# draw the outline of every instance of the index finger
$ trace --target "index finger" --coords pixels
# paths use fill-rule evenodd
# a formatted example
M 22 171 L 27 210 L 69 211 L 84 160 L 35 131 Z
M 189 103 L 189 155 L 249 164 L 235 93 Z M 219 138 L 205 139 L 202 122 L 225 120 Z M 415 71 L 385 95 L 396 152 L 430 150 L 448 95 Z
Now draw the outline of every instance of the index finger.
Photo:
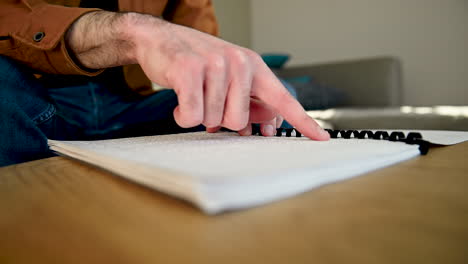
M 273 73 L 268 69 L 260 70 L 254 76 L 252 86 L 252 90 L 256 97 L 273 108 L 301 133 L 311 139 L 324 141 L 330 138 L 329 134 L 321 128 L 315 120 L 308 116 L 301 104 L 292 96 Z

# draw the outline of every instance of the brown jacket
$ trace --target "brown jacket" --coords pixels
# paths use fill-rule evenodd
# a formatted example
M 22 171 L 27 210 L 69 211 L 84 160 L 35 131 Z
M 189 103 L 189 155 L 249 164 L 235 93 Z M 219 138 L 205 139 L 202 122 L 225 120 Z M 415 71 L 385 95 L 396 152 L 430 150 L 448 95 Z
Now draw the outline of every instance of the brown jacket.
M 64 42 L 64 34 L 73 22 L 85 13 L 98 10 L 89 8 L 80 8 L 80 0 L 0 0 L 0 54 L 11 58 L 24 64 L 42 73 L 95 76 L 103 71 L 92 71 L 82 67 L 73 61 Z M 194 28 L 214 35 L 218 35 L 218 28 L 211 0 L 118 0 L 119 11 L 131 11 L 150 14 L 157 16 L 162 16 L 169 21 Z M 138 65 L 124 66 L 124 75 L 129 87 L 142 93 L 147 93 L 151 84 Z

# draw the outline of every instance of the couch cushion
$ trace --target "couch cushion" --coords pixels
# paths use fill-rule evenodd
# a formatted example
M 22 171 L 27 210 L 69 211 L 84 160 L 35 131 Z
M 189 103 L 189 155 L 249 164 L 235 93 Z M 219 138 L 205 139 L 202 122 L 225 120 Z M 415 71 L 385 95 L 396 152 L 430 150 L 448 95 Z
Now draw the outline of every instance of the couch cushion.
M 468 106 L 446 106 L 424 107 L 416 107 L 405 106 L 401 107 L 377 108 L 338 108 L 319 111 L 308 111 L 309 115 L 318 120 L 322 120 L 330 124 L 335 129 L 410 129 L 443 130 L 451 130 L 468 131 Z

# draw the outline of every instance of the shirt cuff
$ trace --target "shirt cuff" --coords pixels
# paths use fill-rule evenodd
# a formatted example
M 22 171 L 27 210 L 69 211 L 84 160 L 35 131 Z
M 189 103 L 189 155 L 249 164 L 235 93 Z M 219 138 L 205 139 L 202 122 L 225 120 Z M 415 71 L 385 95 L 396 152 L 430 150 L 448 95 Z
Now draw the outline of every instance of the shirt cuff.
M 40 4 L 34 7 L 27 17 L 29 21 L 24 23 L 21 27 L 12 34 L 13 38 L 26 46 L 23 51 L 30 54 L 30 58 L 41 58 L 38 60 L 28 62 L 32 67 L 45 72 L 57 74 L 95 76 L 104 70 L 93 70 L 83 67 L 74 61 L 68 49 L 64 39 L 65 34 L 69 28 L 78 18 L 87 13 L 101 10 L 100 9 L 74 8 L 48 4 Z

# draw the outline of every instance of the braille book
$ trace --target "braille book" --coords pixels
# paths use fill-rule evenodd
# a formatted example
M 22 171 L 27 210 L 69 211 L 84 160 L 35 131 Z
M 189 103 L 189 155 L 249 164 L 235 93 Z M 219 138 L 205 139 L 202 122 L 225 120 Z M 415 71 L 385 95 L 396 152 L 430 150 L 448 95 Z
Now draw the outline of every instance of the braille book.
M 242 137 L 232 132 L 207 133 L 203 132 L 106 140 L 94 141 L 63 141 L 49 140 L 49 147 L 57 153 L 92 164 L 127 179 L 156 190 L 188 201 L 209 214 L 213 214 L 228 210 L 242 209 L 257 206 L 302 193 L 322 185 L 343 180 L 416 157 L 428 152 L 430 144 L 454 144 L 468 140 L 468 132 L 438 131 L 422 131 L 418 133 L 410 131 L 337 131 L 329 130 L 332 140 L 323 142 L 315 141 L 301 136 L 295 129 L 283 130 L 279 129 L 275 137 L 265 137 L 258 135 Z

